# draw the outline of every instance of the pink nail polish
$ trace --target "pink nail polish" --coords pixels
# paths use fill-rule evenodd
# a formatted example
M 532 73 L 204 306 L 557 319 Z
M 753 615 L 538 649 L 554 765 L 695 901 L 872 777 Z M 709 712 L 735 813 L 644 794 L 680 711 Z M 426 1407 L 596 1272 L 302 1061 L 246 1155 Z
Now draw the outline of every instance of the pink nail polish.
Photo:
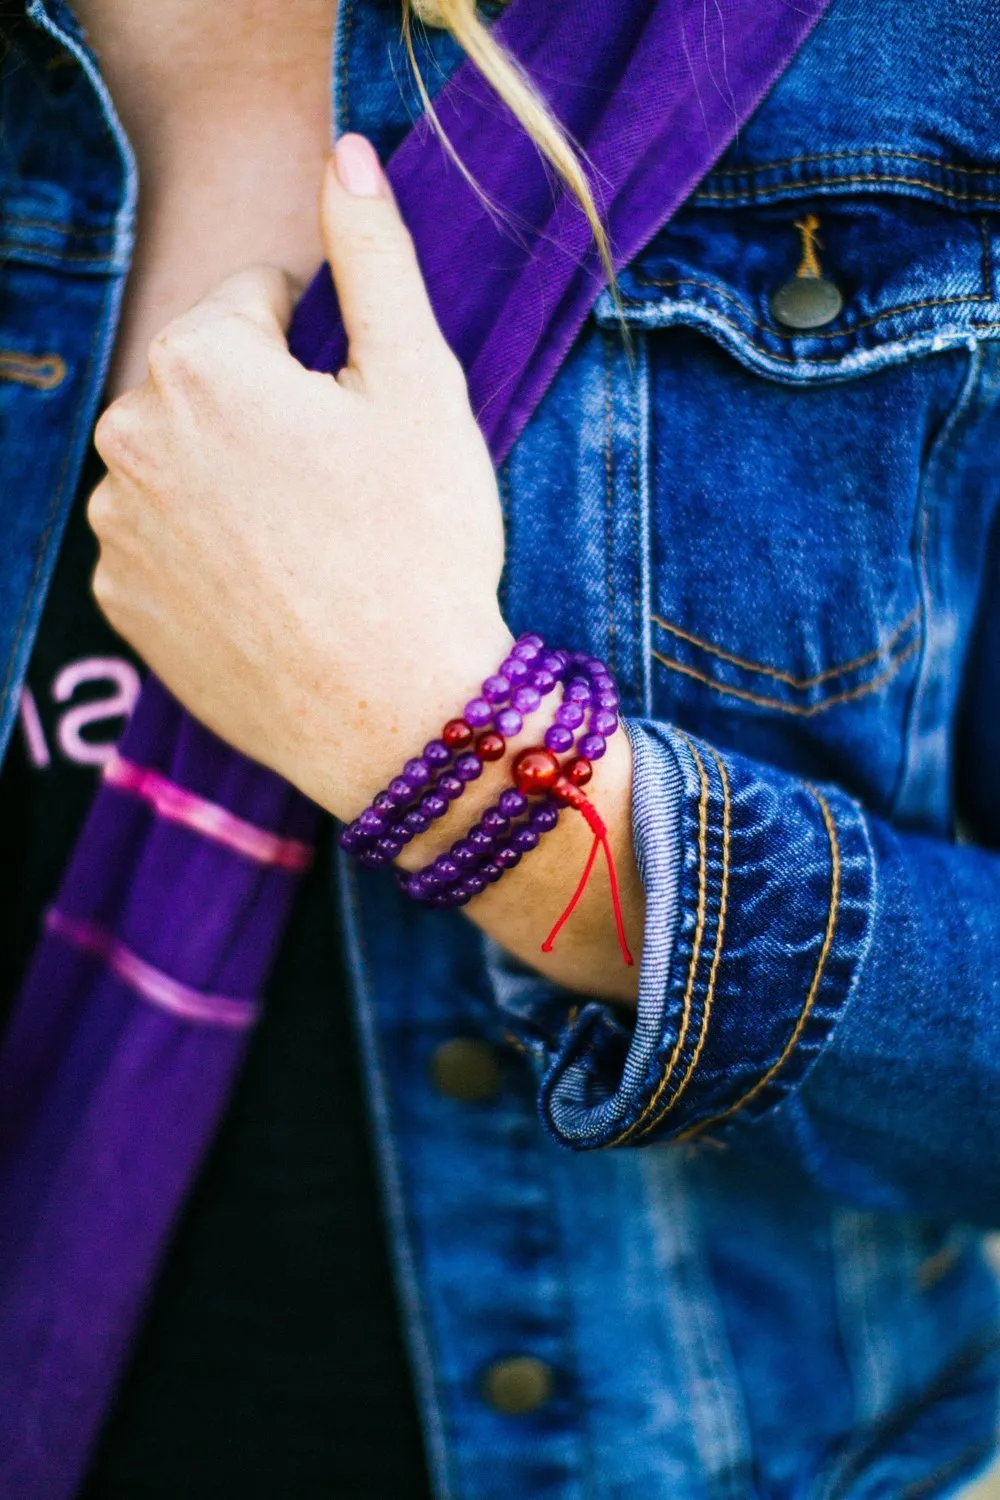
M 367 197 L 385 196 L 386 190 L 386 181 L 375 149 L 365 137 L 351 133 L 340 137 L 335 146 L 334 153 L 337 175 L 343 187 L 354 196 Z

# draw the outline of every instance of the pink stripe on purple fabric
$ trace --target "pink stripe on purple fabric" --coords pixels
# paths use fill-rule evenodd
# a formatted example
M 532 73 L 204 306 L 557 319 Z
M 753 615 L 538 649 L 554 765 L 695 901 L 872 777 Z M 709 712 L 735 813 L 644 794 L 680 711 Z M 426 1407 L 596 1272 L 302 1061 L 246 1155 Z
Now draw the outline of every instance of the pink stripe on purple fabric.
M 115 975 L 144 1000 L 172 1014 L 192 1022 L 242 1030 L 250 1028 L 257 1019 L 259 1006 L 251 1000 L 208 994 L 186 986 L 145 961 L 108 931 L 94 924 L 68 916 L 53 908 L 46 916 L 47 929 L 75 946 L 99 957 Z
M 115 755 L 104 766 L 104 780 L 109 786 L 144 799 L 165 820 L 180 824 L 213 840 L 258 863 L 274 865 L 293 871 L 304 871 L 311 864 L 314 852 L 312 846 L 301 841 L 282 837 L 242 819 L 216 803 L 204 799 L 173 782 L 159 772 Z

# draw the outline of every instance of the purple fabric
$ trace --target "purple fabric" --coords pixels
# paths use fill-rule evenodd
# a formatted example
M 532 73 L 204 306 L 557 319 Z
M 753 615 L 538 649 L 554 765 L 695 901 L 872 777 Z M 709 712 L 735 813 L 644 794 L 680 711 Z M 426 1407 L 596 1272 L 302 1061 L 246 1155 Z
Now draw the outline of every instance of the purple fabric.
M 146 800 L 106 783 L 93 806 L 55 903 L 59 921 L 38 946 L 0 1062 L 0 1493 L 24 1500 L 67 1500 L 75 1494 L 170 1232 L 225 1104 L 295 892 L 297 877 L 159 816 Z M 712 164 L 825 9 L 826 0 L 719 0 L 708 9 L 701 0 L 514 0 L 498 29 L 586 154 L 619 266 L 631 258 L 665 221 Z M 496 460 L 505 455 L 546 389 L 603 283 L 584 217 L 540 165 L 537 153 L 468 64 L 436 100 L 440 118 L 468 169 L 518 232 L 491 216 L 422 121 L 390 163 L 390 176 L 416 243 L 442 328 L 467 369 L 472 399 Z M 190 719 L 152 679 L 145 687 L 120 749 L 123 756 L 263 829 L 308 842 L 319 813 L 280 779 L 231 750 Z M 344 340 L 329 276 L 323 271 L 300 302 L 290 340 L 294 354 L 312 368 L 334 370 L 343 362 Z M 191 992 L 247 1015 L 246 1030 L 180 1014 Z M 72 931 L 100 934 L 101 952 L 70 937 Z

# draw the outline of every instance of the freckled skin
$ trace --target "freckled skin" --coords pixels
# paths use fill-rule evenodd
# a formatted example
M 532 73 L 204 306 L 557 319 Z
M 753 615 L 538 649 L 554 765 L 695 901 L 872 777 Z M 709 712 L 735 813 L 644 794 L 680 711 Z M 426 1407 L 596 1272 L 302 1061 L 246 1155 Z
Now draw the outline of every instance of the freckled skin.
M 372 196 L 355 196 L 327 169 L 330 0 L 295 0 L 296 25 L 289 25 L 287 0 L 239 0 L 218 8 L 193 0 L 84 0 L 79 7 L 138 155 L 143 185 L 139 245 L 111 375 L 112 402 L 95 435 L 109 474 L 92 498 L 90 516 L 102 548 L 94 594 L 111 621 L 189 709 L 231 743 L 279 772 L 339 818 L 350 818 L 475 694 L 511 644 L 496 598 L 505 545 L 495 475 L 468 404 L 464 381 L 434 322 L 411 247 L 384 183 Z M 637 970 L 622 965 L 602 864 L 552 955 L 539 945 L 574 889 L 592 840 L 583 818 L 568 812 L 528 859 L 464 908 L 467 915 L 518 955 L 571 988 L 634 1000 Z M 306 372 L 288 355 L 284 334 L 294 297 L 324 254 L 331 260 L 350 341 L 349 367 L 335 379 Z M 587 790 L 610 830 L 631 948 L 641 948 L 643 896 L 631 848 L 631 755 L 624 733 L 617 733 Z M 458 837 L 508 782 L 512 754 L 541 737 L 554 709 L 551 701 L 433 828 L 405 848 L 399 863 L 416 869 Z

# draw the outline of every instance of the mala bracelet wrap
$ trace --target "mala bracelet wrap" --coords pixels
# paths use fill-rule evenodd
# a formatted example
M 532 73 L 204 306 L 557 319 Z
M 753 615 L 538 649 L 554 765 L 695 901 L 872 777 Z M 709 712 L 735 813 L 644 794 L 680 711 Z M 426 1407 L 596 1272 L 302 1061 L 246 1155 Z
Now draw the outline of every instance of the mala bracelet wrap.
M 578 887 L 541 948 L 547 952 L 583 894 L 600 847 L 605 851 L 619 943 L 626 963 L 633 963 L 625 938 L 616 873 L 606 827 L 582 789 L 592 779 L 593 763 L 605 754 L 607 738 L 617 730 L 619 701 L 614 679 L 602 661 L 585 653 L 549 649 L 536 633 L 521 635 L 498 670 L 483 682 L 481 692 L 425 746 L 339 835 L 339 844 L 371 869 L 391 864 L 406 843 L 428 829 L 481 773 L 484 763 L 503 759 L 509 741 L 522 731 L 524 720 L 559 685 L 563 699 L 540 745 L 520 750 L 511 766 L 513 783 L 465 834 L 427 866 L 415 872 L 395 871 L 399 887 L 414 900 L 439 909 L 463 906 L 521 861 L 557 823 L 562 809 L 568 806 L 583 814 L 595 837 Z

